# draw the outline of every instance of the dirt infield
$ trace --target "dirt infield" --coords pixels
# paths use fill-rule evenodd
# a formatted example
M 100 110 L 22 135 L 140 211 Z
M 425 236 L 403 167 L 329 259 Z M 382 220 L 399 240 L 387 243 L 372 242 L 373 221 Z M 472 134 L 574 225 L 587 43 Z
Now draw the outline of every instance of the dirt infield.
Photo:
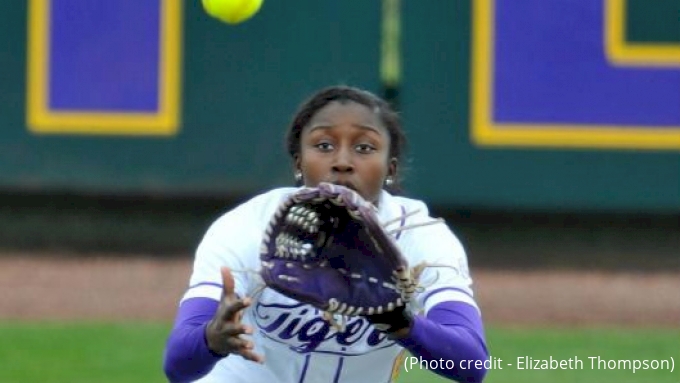
M 130 320 L 153 321 L 171 321 L 179 298 L 185 289 L 191 270 L 191 259 L 162 260 L 157 258 L 132 257 L 124 258 L 95 257 L 89 258 L 60 258 L 18 254 L 1 254 L 0 259 L 0 320 L 93 320 L 116 321 Z M 482 309 L 487 323 L 500 323 L 514 325 L 546 325 L 677 326 L 680 321 L 680 274 L 618 274 L 546 271 L 516 272 L 473 270 L 476 286 L 477 299 Z

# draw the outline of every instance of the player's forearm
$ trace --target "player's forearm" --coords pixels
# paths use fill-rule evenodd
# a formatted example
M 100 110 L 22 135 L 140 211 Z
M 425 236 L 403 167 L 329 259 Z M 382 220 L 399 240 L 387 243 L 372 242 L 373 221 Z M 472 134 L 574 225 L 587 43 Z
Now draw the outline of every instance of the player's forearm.
M 218 304 L 216 301 L 203 298 L 194 298 L 186 301 L 180 307 L 175 324 L 167 343 L 164 358 L 164 371 L 170 382 L 175 383 L 191 382 L 207 374 L 221 357 L 210 352 L 205 341 L 205 327 L 214 314 Z
M 481 320 L 475 308 L 465 303 L 453 302 L 443 302 L 432 308 L 428 313 L 427 317 L 419 316 L 415 317 L 409 333 L 406 337 L 397 340 L 399 344 L 408 349 L 412 354 L 425 360 L 439 360 L 452 361 L 455 367 L 451 369 L 432 370 L 442 376 L 461 382 L 481 382 L 486 374 L 486 368 L 475 368 L 475 361 L 484 361 L 488 359 L 488 353 L 485 343 Z

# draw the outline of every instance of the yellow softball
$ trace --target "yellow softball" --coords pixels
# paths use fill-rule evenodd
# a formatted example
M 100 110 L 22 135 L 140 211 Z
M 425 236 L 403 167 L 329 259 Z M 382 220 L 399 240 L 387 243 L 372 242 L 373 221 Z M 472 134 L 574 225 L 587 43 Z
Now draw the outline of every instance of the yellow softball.
M 263 0 L 202 0 L 203 7 L 208 14 L 228 24 L 238 24 L 250 18 L 258 12 L 262 5 Z

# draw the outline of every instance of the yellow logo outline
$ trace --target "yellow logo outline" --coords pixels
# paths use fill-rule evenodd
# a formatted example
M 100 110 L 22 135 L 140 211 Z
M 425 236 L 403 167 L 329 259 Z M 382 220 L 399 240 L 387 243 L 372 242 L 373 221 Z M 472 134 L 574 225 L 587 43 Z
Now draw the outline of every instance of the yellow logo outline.
M 162 136 L 175 135 L 178 130 L 180 115 L 180 95 L 182 24 L 182 0 L 161 0 L 161 13 L 159 87 L 159 111 L 152 113 L 127 113 L 60 111 L 50 110 L 48 101 L 49 89 L 49 70 L 50 18 L 51 0 L 29 0 L 28 45 L 26 107 L 27 114 L 26 121 L 29 131 L 36 134 L 77 134 L 100 135 L 158 135 Z

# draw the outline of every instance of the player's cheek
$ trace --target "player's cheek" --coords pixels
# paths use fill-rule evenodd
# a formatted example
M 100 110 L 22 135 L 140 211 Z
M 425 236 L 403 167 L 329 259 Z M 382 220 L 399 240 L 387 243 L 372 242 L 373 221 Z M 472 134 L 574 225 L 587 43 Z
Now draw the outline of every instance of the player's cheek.
M 386 158 L 383 158 L 383 156 L 377 156 L 373 160 L 370 165 L 370 178 L 375 184 L 377 188 L 381 188 L 383 181 L 387 176 L 389 172 L 389 163 Z
M 304 168 L 305 170 L 303 174 L 304 181 L 306 185 L 312 186 L 316 186 L 320 182 L 326 178 L 330 171 L 318 163 L 316 163 Z

